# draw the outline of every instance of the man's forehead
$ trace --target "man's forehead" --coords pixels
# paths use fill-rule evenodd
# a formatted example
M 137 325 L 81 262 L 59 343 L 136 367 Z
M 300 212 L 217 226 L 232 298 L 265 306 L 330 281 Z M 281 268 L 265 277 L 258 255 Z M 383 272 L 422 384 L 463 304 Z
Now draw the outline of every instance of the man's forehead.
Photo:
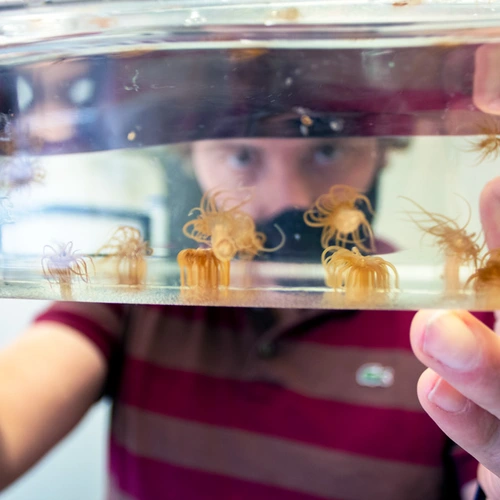
M 81 120 L 99 135 L 108 137 L 115 148 L 145 146 L 209 139 L 280 137 L 284 138 L 381 137 L 415 135 L 415 121 L 423 118 L 442 124 L 442 109 L 453 109 L 454 94 L 448 90 L 449 82 L 442 80 L 442 63 L 458 49 L 451 47 L 432 47 L 428 49 L 394 48 L 384 51 L 367 49 L 337 50 L 266 49 L 242 56 L 233 50 L 154 51 L 121 57 L 113 54 L 90 56 L 86 59 L 89 69 L 82 68 L 78 59 L 61 59 L 54 63 L 50 73 L 61 78 L 72 78 L 76 70 L 87 71 L 97 84 L 92 106 L 100 112 L 91 116 L 88 109 L 73 116 L 75 121 Z M 28 63 L 7 76 L 13 78 L 40 67 Z M 81 149 L 96 150 L 97 144 L 82 137 Z M 47 86 L 43 79 L 32 82 L 34 95 L 45 95 L 36 86 Z M 134 140 L 129 139 L 132 130 Z
M 306 149 L 329 144 L 333 146 L 343 144 L 350 145 L 354 147 L 373 146 L 377 143 L 376 139 L 371 137 L 359 138 L 353 138 L 252 138 L 242 138 L 222 139 L 198 141 L 193 142 L 193 148 L 206 152 L 223 150 L 228 151 L 233 151 L 243 148 L 279 150 L 288 149 Z

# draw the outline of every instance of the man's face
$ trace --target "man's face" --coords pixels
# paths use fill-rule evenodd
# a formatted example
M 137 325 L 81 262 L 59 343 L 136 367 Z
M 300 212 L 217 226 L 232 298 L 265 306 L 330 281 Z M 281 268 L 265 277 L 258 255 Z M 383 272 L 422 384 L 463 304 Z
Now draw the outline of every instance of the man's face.
M 193 143 L 192 158 L 195 173 L 203 191 L 214 189 L 228 190 L 237 197 L 237 187 L 253 187 L 252 198 L 242 209 L 254 218 L 257 222 L 274 219 L 281 213 L 290 210 L 305 210 L 311 207 L 318 197 L 327 192 L 333 184 L 347 184 L 364 193 L 372 186 L 378 165 L 378 151 L 376 139 L 369 138 L 312 139 L 242 139 L 210 140 Z M 242 191 L 242 198 L 249 193 Z
M 17 80 L 17 87 L 18 103 L 21 119 L 20 123 L 21 129 L 25 128 L 45 143 L 58 143 L 70 140 L 76 135 L 78 122 L 83 119 L 82 110 L 94 97 L 96 89 L 96 84 L 89 72 L 89 67 L 86 63 L 70 61 L 59 64 L 39 63 L 19 74 Z

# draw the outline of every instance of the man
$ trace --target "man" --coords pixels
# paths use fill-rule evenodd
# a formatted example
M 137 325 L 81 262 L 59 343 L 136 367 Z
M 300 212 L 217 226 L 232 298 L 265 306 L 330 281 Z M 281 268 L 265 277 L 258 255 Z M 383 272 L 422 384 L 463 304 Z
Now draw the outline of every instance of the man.
M 413 390 L 422 368 L 411 353 L 408 332 L 413 314 L 409 312 L 220 308 L 160 306 L 133 307 L 99 304 L 59 303 L 52 306 L 18 342 L 0 355 L 0 374 L 5 383 L 0 386 L 0 479 L 3 487 L 19 476 L 70 430 L 97 398 L 106 393 L 115 400 L 110 443 L 110 497 L 140 500 L 206 498 L 249 498 L 290 499 L 339 498 L 409 499 L 458 498 L 460 488 L 465 498 L 477 464 L 458 451 L 421 409 Z M 195 141 L 191 150 L 194 171 L 204 191 L 225 182 L 228 186 L 251 185 L 256 193 L 245 208 L 261 226 L 296 217 L 332 185 L 346 183 L 373 195 L 386 152 L 377 139 L 362 137 L 321 138 L 322 124 L 339 131 L 341 124 L 321 116 L 310 118 L 319 135 L 300 128 L 310 123 L 299 109 L 286 122 L 297 129 L 293 138 L 268 139 L 240 138 Z M 293 255 L 317 255 L 316 238 L 303 238 L 307 244 L 283 248 Z

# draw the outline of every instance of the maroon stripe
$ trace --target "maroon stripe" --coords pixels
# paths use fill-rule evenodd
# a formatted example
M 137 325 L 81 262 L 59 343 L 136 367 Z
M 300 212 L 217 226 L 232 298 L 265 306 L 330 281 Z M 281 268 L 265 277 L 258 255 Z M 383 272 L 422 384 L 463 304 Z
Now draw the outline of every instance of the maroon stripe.
M 374 310 L 364 311 L 318 311 L 317 315 L 295 325 L 282 333 L 298 337 L 307 332 L 307 341 L 328 345 L 388 349 L 400 349 L 411 351 L 409 336 L 410 325 L 415 312 L 411 311 L 378 311 Z M 244 328 L 248 328 L 248 317 L 246 313 L 247 309 L 181 306 L 160 306 L 158 310 L 167 319 L 174 319 L 186 322 L 186 328 L 193 329 L 200 327 L 209 331 L 210 327 L 217 328 L 226 327 L 236 334 Z M 273 329 L 278 329 L 280 325 L 276 325 Z M 349 333 L 355 331 L 355 336 Z
M 110 312 L 114 318 L 118 319 L 122 317 L 126 308 L 130 306 L 118 303 L 108 303 L 94 302 L 90 303 L 86 302 L 68 302 L 64 301 L 62 302 L 53 302 L 47 310 L 68 311 L 78 314 L 82 313 L 84 316 L 96 312 L 101 316 Z
M 363 311 L 318 311 L 317 316 L 307 320 L 291 329 L 288 333 L 299 336 L 307 331 L 307 341 L 329 345 L 358 347 L 382 349 L 402 349 L 410 351 L 409 333 L 411 322 L 415 314 L 415 311 L 394 311 L 367 310 Z M 205 327 L 209 326 L 226 327 L 232 329 L 245 327 L 245 309 L 225 307 L 157 306 L 146 306 L 158 310 L 167 318 L 173 318 L 186 321 L 189 328 L 201 323 Z M 473 312 L 475 316 L 492 329 L 494 326 L 494 315 L 490 312 Z M 350 335 L 351 330 L 356 335 Z
M 329 345 L 383 349 L 403 349 L 411 351 L 411 346 L 409 340 L 409 334 L 411 322 L 416 312 L 412 311 L 381 311 L 369 310 L 359 311 L 356 315 L 334 317 L 313 329 L 308 331 L 307 341 Z M 494 315 L 490 312 L 472 313 L 481 321 L 492 329 L 494 324 Z M 356 333 L 353 335 L 348 335 L 351 331 Z
M 348 452 L 363 454 L 371 457 L 429 466 L 440 466 L 444 441 L 443 434 L 425 413 L 393 409 L 383 409 L 312 398 L 292 392 L 281 386 L 268 383 L 230 380 L 157 367 L 138 360 L 128 359 L 123 386 L 126 392 L 119 397 L 121 402 L 151 412 L 223 427 L 236 428 Z M 355 435 L 345 429 L 356 429 Z
M 470 482 L 477 479 L 478 462 L 472 458 L 465 450 L 456 446 L 454 449 L 452 454 L 454 463 L 456 464 L 458 479 L 461 488 Z
M 158 311 L 167 319 L 183 320 L 196 326 L 201 325 L 206 328 L 211 326 L 221 328 L 225 327 L 234 331 L 238 331 L 244 328 L 248 328 L 249 321 L 248 308 L 228 307 L 190 306 L 170 306 L 152 305 L 146 307 L 150 310 Z M 321 324 L 327 321 L 334 320 L 338 317 L 350 317 L 358 313 L 355 311 L 334 311 L 316 310 L 305 310 L 302 319 L 300 313 L 298 315 L 296 310 L 289 311 L 296 314 L 275 314 L 276 320 L 280 323 L 272 326 L 275 328 L 280 327 L 289 320 L 291 315 L 294 320 L 291 327 L 287 333 L 300 335 L 304 330 L 308 330 L 315 327 L 316 323 Z M 287 311 L 287 309 L 278 310 L 274 309 L 274 312 Z
M 114 312 L 117 316 L 123 316 L 126 305 L 119 303 L 100 303 L 104 306 L 108 308 Z
M 495 316 L 493 312 L 489 311 L 485 312 L 472 312 L 473 315 L 482 322 L 489 327 L 489 328 L 494 329 L 495 321 Z
M 229 329 L 238 331 L 246 326 L 245 319 L 245 309 L 230 307 L 189 306 L 163 305 L 145 305 L 146 310 L 159 311 L 166 320 L 172 319 L 185 321 L 190 328 L 200 326 L 206 328 L 211 326 L 220 328 L 225 327 Z
M 108 480 L 106 500 L 139 500 L 136 498 L 131 496 L 120 490 L 120 489 L 116 484 L 112 476 L 108 476 Z
M 329 345 L 384 349 L 400 349 L 411 350 L 409 339 L 409 334 L 411 322 L 415 313 L 411 311 L 368 311 L 359 311 L 357 315 L 339 317 L 332 321 L 325 322 L 308 333 L 307 341 Z M 349 332 L 356 332 L 351 336 Z
M 106 359 L 110 358 L 112 350 L 116 341 L 113 337 L 112 333 L 90 319 L 71 312 L 51 309 L 37 316 L 35 322 L 49 321 L 61 323 L 74 329 L 80 332 L 94 343 L 102 353 Z
M 209 473 L 133 455 L 125 449 L 111 439 L 109 453 L 111 474 L 115 477 L 114 481 L 121 491 L 139 500 L 197 500 L 201 499 L 268 500 L 316 500 L 320 497 L 244 480 L 213 473 Z

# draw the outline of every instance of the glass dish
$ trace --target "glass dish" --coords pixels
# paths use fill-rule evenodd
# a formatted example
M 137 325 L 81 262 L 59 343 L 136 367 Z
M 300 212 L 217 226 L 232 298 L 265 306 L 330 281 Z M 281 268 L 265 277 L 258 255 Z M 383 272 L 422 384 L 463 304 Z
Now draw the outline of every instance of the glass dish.
M 0 297 L 36 298 L 133 303 L 236 305 L 244 306 L 411 309 L 426 307 L 482 309 L 500 308 L 500 256 L 490 235 L 489 248 L 480 222 L 480 206 L 499 170 L 500 116 L 488 111 L 478 92 L 483 88 L 500 88 L 500 77 L 493 69 L 500 61 L 500 14 L 491 2 L 312 2 L 191 1 L 180 6 L 172 2 L 0 3 Z M 478 76 L 481 61 L 486 61 L 486 70 Z

